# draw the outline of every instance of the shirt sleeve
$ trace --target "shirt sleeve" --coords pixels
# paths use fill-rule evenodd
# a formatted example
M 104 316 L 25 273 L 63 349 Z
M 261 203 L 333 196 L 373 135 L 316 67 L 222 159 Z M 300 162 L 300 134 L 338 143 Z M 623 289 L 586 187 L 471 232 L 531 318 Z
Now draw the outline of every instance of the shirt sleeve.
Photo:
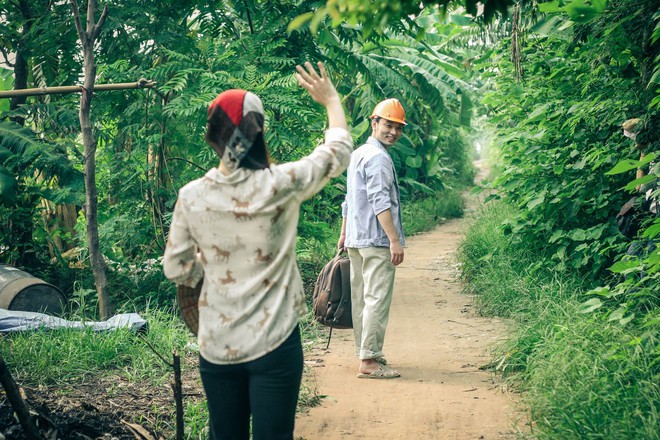
M 382 155 L 376 155 L 366 164 L 365 169 L 367 199 L 376 216 L 388 209 L 392 206 L 390 195 L 394 179 L 393 171 L 391 163 Z
M 317 147 L 312 153 L 298 161 L 292 162 L 282 165 L 284 171 L 289 174 L 296 189 L 299 200 L 303 201 L 320 191 L 331 178 L 339 176 L 348 166 L 350 155 L 353 149 L 353 141 L 348 132 L 340 128 L 332 128 L 326 131 L 325 142 Z
M 189 225 L 184 212 L 184 204 L 180 196 L 175 206 L 166 247 L 163 259 L 163 270 L 166 277 L 178 285 L 185 285 L 194 288 L 203 276 L 203 269 L 201 263 L 197 257 L 197 246 L 190 232 Z

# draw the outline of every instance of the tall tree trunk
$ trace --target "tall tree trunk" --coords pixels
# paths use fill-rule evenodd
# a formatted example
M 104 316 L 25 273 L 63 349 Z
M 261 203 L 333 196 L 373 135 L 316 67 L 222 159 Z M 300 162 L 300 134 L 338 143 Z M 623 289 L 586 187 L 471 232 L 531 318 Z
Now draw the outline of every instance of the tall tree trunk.
M 163 116 L 160 125 L 160 139 L 158 145 L 149 143 L 147 158 L 147 201 L 151 208 L 152 222 L 154 229 L 155 244 L 163 250 L 166 240 L 164 217 L 165 207 L 161 189 L 166 186 L 166 180 L 165 169 L 166 165 L 165 158 L 167 117 Z M 161 107 L 165 106 L 168 102 L 168 96 L 161 96 Z
M 14 65 L 14 90 L 26 89 L 28 84 L 29 68 L 29 53 L 26 42 L 28 40 L 33 21 L 33 17 L 27 0 L 20 0 L 17 4 L 23 18 L 22 23 L 23 24 L 20 38 L 16 47 L 16 55 Z M 27 221 L 21 221 L 13 224 L 12 233 L 13 237 L 18 237 L 17 246 L 19 250 L 17 259 L 14 264 L 20 267 L 29 267 L 34 265 L 37 259 L 33 241 L 33 227 L 32 216 L 34 213 L 34 205 L 26 205 L 23 207 L 30 207 L 31 215 L 22 217 Z M 10 110 L 15 110 L 26 103 L 27 97 L 23 96 L 15 96 L 10 101 Z M 11 116 L 11 120 L 23 126 L 25 125 L 25 118 L 22 116 Z
M 107 284 L 107 268 L 100 249 L 97 211 L 98 201 L 95 177 L 95 162 L 96 142 L 92 128 L 90 111 L 95 81 L 96 69 L 93 50 L 96 39 L 107 15 L 107 5 L 103 10 L 99 21 L 95 24 L 95 12 L 96 0 L 88 0 L 86 30 L 82 27 L 77 0 L 70 0 L 79 36 L 83 47 L 84 65 L 84 83 L 81 98 L 79 116 L 84 147 L 84 164 L 86 195 L 86 204 L 85 209 L 87 224 L 87 232 L 90 261 L 97 290 L 100 317 L 104 320 L 108 319 L 112 313 Z
M 26 41 L 28 40 L 33 21 L 33 17 L 30 10 L 29 3 L 27 0 L 20 0 L 17 4 L 23 18 L 21 36 L 16 48 L 16 54 L 14 66 L 14 90 L 27 89 L 28 77 L 28 61 L 29 55 L 26 46 Z M 10 110 L 14 110 L 26 103 L 27 96 L 14 96 L 10 102 Z M 16 122 L 23 126 L 25 122 L 23 117 L 17 116 L 10 119 Z

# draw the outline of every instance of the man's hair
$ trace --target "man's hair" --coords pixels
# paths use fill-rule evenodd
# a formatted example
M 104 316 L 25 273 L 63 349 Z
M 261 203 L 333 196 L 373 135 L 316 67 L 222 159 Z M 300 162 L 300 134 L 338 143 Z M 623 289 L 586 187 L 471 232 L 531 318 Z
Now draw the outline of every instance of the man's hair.
M 385 118 L 378 116 L 376 116 L 372 118 L 372 122 L 373 121 L 378 123 L 380 120 L 385 120 L 392 123 L 399 124 L 403 127 L 401 127 L 402 129 L 406 126 L 405 125 L 395 121 L 391 121 Z

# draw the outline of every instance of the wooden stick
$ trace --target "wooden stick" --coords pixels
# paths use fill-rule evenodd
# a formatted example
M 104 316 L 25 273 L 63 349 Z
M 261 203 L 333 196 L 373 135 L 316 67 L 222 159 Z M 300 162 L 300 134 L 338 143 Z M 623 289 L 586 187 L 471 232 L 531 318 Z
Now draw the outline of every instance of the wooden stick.
M 81 93 L 83 89 L 82 85 L 70 86 L 46 87 L 14 90 L 4 91 L 0 91 L 0 99 L 18 96 L 51 95 L 49 94 Z M 94 91 L 104 91 L 117 90 L 132 89 L 151 88 L 155 86 L 155 82 L 142 78 L 136 82 L 130 83 L 104 84 L 99 84 L 94 86 Z
M 181 365 L 180 357 L 173 351 L 173 362 L 169 363 L 155 348 L 148 340 L 141 335 L 138 335 L 158 357 L 168 366 L 174 370 L 174 379 L 171 384 L 176 406 L 176 440 L 184 440 L 184 414 L 183 401 Z
M 174 379 L 173 388 L 176 406 L 176 440 L 184 440 L 184 415 L 182 389 L 181 370 L 180 357 L 175 353 L 173 353 Z
M 21 396 L 17 385 L 14 380 L 2 356 L 0 354 L 0 382 L 5 390 L 6 392 L 7 398 L 14 409 L 25 434 L 27 439 L 32 440 L 43 440 L 43 437 L 33 421 L 28 408 L 25 402 Z

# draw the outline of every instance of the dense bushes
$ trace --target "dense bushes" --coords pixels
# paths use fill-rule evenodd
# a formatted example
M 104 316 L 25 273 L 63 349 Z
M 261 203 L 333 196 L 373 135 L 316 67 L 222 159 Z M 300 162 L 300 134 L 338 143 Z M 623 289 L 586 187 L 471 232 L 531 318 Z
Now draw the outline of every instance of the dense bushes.
M 647 211 L 641 233 L 630 241 L 618 231 L 615 218 L 623 202 L 636 192 L 635 170 L 639 167 L 650 173 L 643 180 L 652 184 L 659 179 L 642 164 L 634 142 L 623 136 L 622 123 L 631 118 L 640 118 L 638 141 L 649 159 L 660 150 L 658 89 L 650 74 L 659 54 L 657 2 L 637 3 L 626 1 L 610 2 L 604 13 L 578 17 L 572 12 L 575 23 L 558 13 L 540 20 L 522 43 L 507 42 L 493 53 L 497 66 L 487 72 L 491 86 L 482 99 L 493 124 L 494 140 L 490 147 L 497 153 L 493 188 L 497 202 L 489 204 L 469 230 L 461 250 L 465 278 L 471 292 L 475 294 L 481 313 L 509 317 L 513 325 L 512 335 L 491 365 L 518 383 L 531 407 L 533 431 L 539 438 L 556 439 L 660 439 L 659 423 L 660 379 L 660 282 L 660 218 Z M 521 72 L 504 52 L 513 49 L 520 49 Z M 544 11 L 562 12 L 558 2 L 542 4 Z
M 461 246 L 460 255 L 463 265 L 463 275 L 483 314 L 507 317 L 511 324 L 511 336 L 497 350 L 491 366 L 523 392 L 531 414 L 534 434 L 541 439 L 655 439 L 659 438 L 660 369 L 658 365 L 658 338 L 648 335 L 653 329 L 643 325 L 622 327 L 618 322 L 606 322 L 597 316 L 581 313 L 581 303 L 587 298 L 585 294 L 591 284 L 576 275 L 545 268 L 536 255 L 522 244 L 513 244 L 501 225 L 515 214 L 515 209 L 503 202 L 493 202 L 478 213 Z

